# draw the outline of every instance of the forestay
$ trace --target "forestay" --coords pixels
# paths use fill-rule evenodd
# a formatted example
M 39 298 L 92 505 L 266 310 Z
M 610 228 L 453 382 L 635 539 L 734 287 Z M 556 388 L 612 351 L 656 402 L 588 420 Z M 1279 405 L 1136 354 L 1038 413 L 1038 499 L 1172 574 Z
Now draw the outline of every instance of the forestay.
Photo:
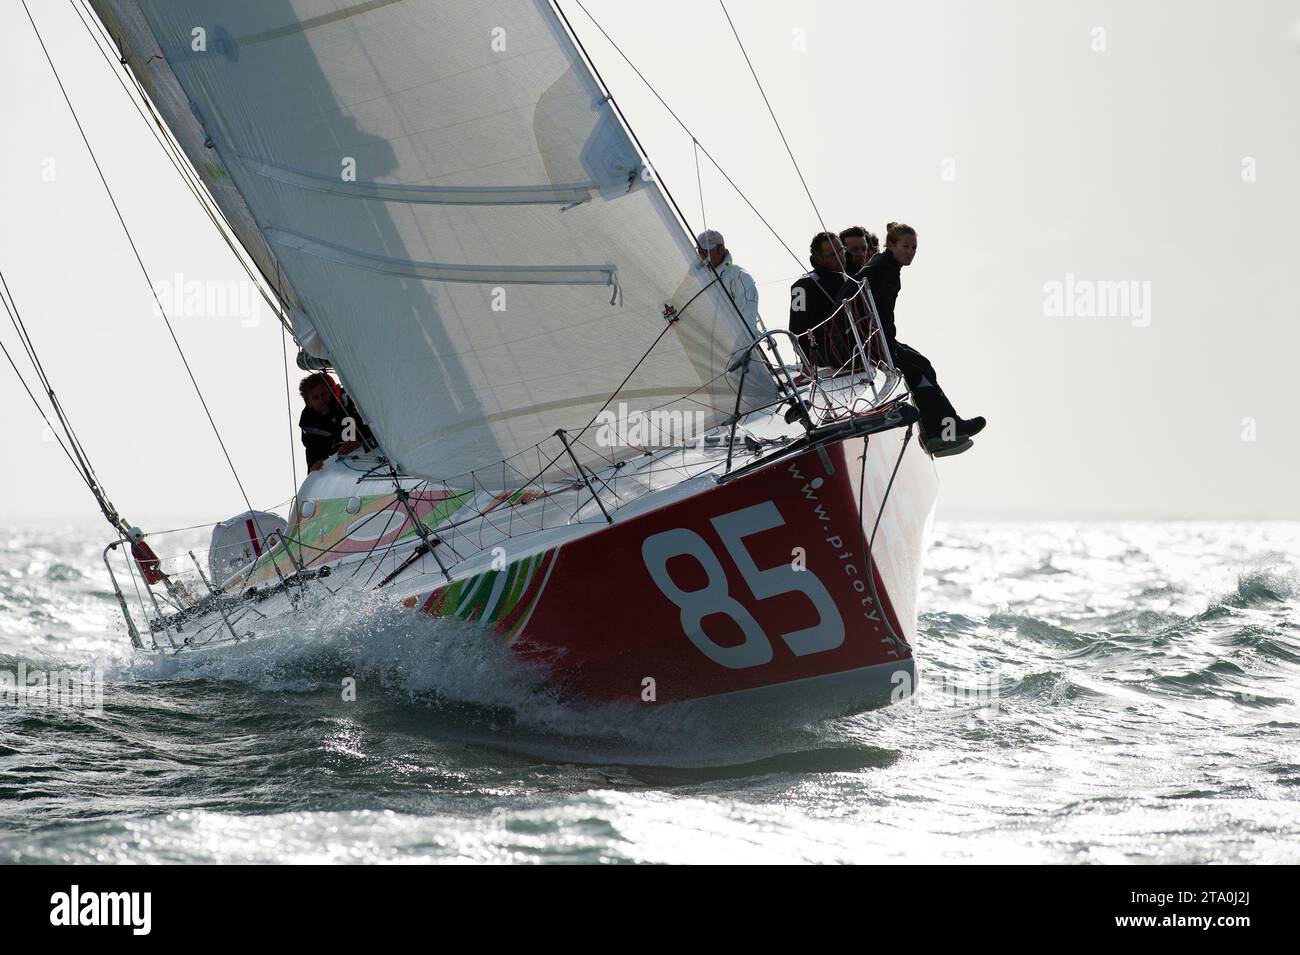
M 697 262 L 694 248 L 548 2 L 544 0 L 227 0 L 97 0 L 120 21 L 143 18 L 210 144 L 208 152 L 237 189 L 256 224 L 262 254 L 284 271 L 305 314 L 295 316 L 295 327 L 314 328 L 392 458 L 408 471 L 444 479 L 480 468 L 479 481 L 511 483 L 510 473 L 489 466 L 565 430 L 580 432 L 610 398 L 627 410 L 703 410 L 706 427 L 732 413 L 737 374 L 726 372 L 736 347 L 751 340 L 727 295 Z M 743 411 L 773 400 L 771 376 L 758 364 L 749 369 Z M 635 454 L 634 448 L 595 448 L 590 430 L 573 450 L 587 463 Z M 661 339 L 666 304 L 681 317 Z

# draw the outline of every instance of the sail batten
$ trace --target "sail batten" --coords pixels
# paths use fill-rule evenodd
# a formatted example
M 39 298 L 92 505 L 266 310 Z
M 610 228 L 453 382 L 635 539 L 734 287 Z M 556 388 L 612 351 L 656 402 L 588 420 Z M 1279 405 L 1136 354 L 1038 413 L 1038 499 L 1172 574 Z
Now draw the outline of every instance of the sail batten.
M 377 182 L 342 181 L 338 178 L 299 171 L 238 156 L 240 166 L 262 177 L 346 197 L 379 199 L 399 202 L 481 205 L 571 204 L 589 199 L 595 183 L 563 185 L 471 186 L 400 185 Z
M 268 229 L 266 235 L 275 245 L 297 249 L 334 262 L 356 268 L 375 272 L 448 282 L 468 282 L 484 284 L 551 284 L 612 286 L 616 280 L 616 267 L 612 265 L 570 265 L 536 266 L 495 264 L 487 265 L 422 262 L 372 255 L 314 240 L 306 236 L 278 229 Z
M 306 19 L 300 22 L 289 23 L 256 35 L 240 38 L 240 45 L 249 45 L 266 42 L 301 33 L 367 13 L 392 4 L 402 2 L 402 0 L 366 0 L 366 1 Z
M 750 339 L 734 306 L 698 262 L 693 245 L 549 3 L 544 0 L 395 0 L 339 6 L 335 0 L 92 0 L 118 19 L 145 23 L 174 83 L 182 90 L 243 217 L 240 241 L 256 240 L 295 293 L 293 319 L 324 346 L 390 457 L 411 472 L 440 478 L 484 469 L 551 438 L 558 428 L 581 430 L 614 399 L 629 410 L 689 410 L 706 428 L 727 418 L 735 405 L 733 354 Z M 748 374 L 742 411 L 773 399 L 771 377 L 757 364 Z M 584 466 L 638 454 L 639 448 L 587 448 L 574 448 Z

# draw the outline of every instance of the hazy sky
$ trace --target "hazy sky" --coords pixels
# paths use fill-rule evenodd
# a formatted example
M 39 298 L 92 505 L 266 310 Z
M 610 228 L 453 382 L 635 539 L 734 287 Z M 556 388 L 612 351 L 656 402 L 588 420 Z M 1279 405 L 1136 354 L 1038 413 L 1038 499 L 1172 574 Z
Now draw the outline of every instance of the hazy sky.
M 929 354 L 960 413 L 991 419 L 973 452 L 941 462 L 940 517 L 1300 518 L 1300 440 L 1294 359 L 1300 351 L 1299 308 L 1293 278 L 1300 253 L 1300 2 L 983 2 L 731 1 L 728 5 L 829 227 L 907 220 L 919 230 L 920 250 L 898 303 L 899 337 Z M 0 5 L 0 123 L 6 142 L 0 162 L 0 266 L 104 484 L 128 518 L 147 527 L 224 518 L 244 507 L 20 4 Z M 759 284 L 766 321 L 784 325 L 789 282 L 806 268 L 807 239 L 820 227 L 720 10 L 713 2 L 583 0 L 801 259 L 795 262 L 714 171 L 703 168 L 703 210 Z M 28 0 L 155 281 L 242 279 L 243 273 L 162 153 L 66 1 Z M 293 492 L 279 326 L 264 308 L 259 316 L 178 316 L 174 322 L 255 506 L 275 505 Z M 92 519 L 95 507 L 5 365 L 0 376 L 8 454 L 0 479 L 0 520 Z M 694 225 L 702 220 L 691 143 L 570 0 L 560 1 L 661 173 Z M 12 352 L 17 340 L 5 319 L 0 336 Z

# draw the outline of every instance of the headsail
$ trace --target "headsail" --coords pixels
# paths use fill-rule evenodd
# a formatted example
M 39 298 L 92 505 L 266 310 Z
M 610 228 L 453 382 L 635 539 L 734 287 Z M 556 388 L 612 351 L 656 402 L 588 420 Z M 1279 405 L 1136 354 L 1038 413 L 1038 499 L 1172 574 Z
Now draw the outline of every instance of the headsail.
M 628 410 L 701 411 L 708 426 L 732 412 L 736 378 L 726 370 L 745 328 L 725 293 L 698 264 L 692 246 L 547 0 L 91 0 L 110 25 L 135 25 L 122 34 L 137 75 L 150 68 L 137 60 L 153 43 L 190 105 L 213 164 L 238 192 L 230 204 L 248 215 L 240 240 L 286 276 L 304 312 L 294 324 L 314 328 L 392 458 L 413 473 L 445 478 L 490 466 L 549 438 L 558 427 L 577 432 L 613 397 Z M 742 411 L 774 398 L 770 375 L 753 366 Z M 586 449 L 581 442 L 573 448 L 583 463 L 635 454 L 635 449 Z M 665 333 L 664 306 L 673 305 L 681 318 Z M 184 124 L 173 103 L 167 122 Z

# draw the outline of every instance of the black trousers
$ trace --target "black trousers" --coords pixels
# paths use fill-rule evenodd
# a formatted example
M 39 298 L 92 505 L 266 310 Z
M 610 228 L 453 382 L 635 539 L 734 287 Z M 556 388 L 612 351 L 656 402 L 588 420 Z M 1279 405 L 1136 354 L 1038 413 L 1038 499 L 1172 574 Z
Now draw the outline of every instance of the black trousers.
M 935 371 L 929 360 L 917 350 L 901 342 L 893 342 L 890 347 L 895 366 L 902 374 L 911 392 L 920 416 L 920 426 L 925 439 L 945 436 L 944 428 L 950 418 L 955 429 L 958 415 L 938 383 Z

